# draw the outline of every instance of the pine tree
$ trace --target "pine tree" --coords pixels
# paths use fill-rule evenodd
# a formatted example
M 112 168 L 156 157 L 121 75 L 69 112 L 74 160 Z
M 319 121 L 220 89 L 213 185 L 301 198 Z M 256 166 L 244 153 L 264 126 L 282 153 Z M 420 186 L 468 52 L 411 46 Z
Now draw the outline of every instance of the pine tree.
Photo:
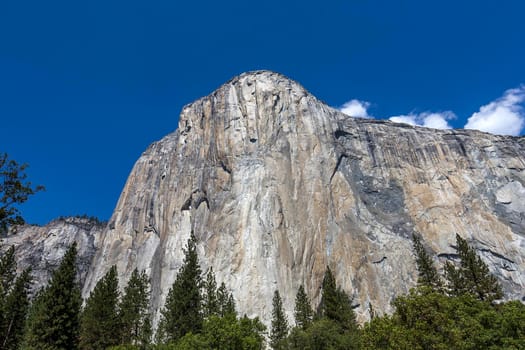
M 473 295 L 480 300 L 490 302 L 503 297 L 502 289 L 497 280 L 490 272 L 489 268 L 477 254 L 475 250 L 471 247 L 468 244 L 463 238 L 456 234 L 456 239 L 457 245 L 456 249 L 460 259 L 460 264 L 457 268 L 448 261 L 445 265 L 445 276 L 447 280 L 449 289 L 449 294 L 453 296 L 462 295 L 468 293 Z
M 84 309 L 81 316 L 80 348 L 84 350 L 103 350 L 110 346 L 116 345 L 119 343 L 117 335 L 119 331 L 119 320 L 117 316 L 117 308 L 119 295 L 118 284 L 118 279 L 116 266 L 112 266 L 105 276 L 99 280 L 88 298 Z
M 447 292 L 449 296 L 459 296 L 468 293 L 469 289 L 466 284 L 466 282 L 460 268 L 456 268 L 454 264 L 449 261 L 447 261 L 444 266 L 444 271 L 446 282 L 446 286 Z
M 168 294 L 164 308 L 161 312 L 161 320 L 159 328 L 162 340 L 173 343 L 182 338 L 185 334 L 191 332 L 195 335 L 201 331 L 203 323 L 202 301 L 201 288 L 202 283 L 201 270 L 199 265 L 196 247 L 196 237 L 192 234 L 184 251 L 185 255 L 183 264 L 179 271 L 175 280 Z
M 270 338 L 270 345 L 272 349 L 286 349 L 286 339 L 289 330 L 288 323 L 286 316 L 283 309 L 282 300 L 278 291 L 279 290 L 275 290 L 272 302 L 272 316 Z
M 11 288 L 16 277 L 16 271 L 15 250 L 13 245 L 0 257 L 0 307 L 3 300 L 4 301 Z
M 140 349 L 149 349 L 149 347 L 152 341 L 153 334 L 153 330 L 151 320 L 151 315 L 149 314 L 148 313 L 145 317 L 143 322 L 141 326 L 141 330 L 139 336 L 138 342 Z
M 10 350 L 18 349 L 22 340 L 26 318 L 29 308 L 29 292 L 31 284 L 31 271 L 29 267 L 18 276 L 1 302 L 0 309 L 0 349 Z
M 8 324 L 6 313 L 7 313 L 7 307 L 6 302 L 16 276 L 16 264 L 14 252 L 14 246 L 11 246 L 5 253 L 0 256 L 0 342 L 2 342 L 7 332 Z
M 357 329 L 356 317 L 351 305 L 351 300 L 345 292 L 341 288 L 337 287 L 335 279 L 328 265 L 322 283 L 322 297 L 320 307 L 320 316 L 334 321 L 345 331 L 352 331 Z
M 76 243 L 73 243 L 64 256 L 58 269 L 54 272 L 48 285 L 38 293 L 34 300 L 29 313 L 24 340 L 23 349 L 31 349 L 38 350 L 45 349 L 74 350 L 78 348 L 79 334 L 80 327 L 79 316 L 82 301 L 79 287 L 76 281 L 76 262 L 77 252 Z
M 223 281 L 217 291 L 217 302 L 219 314 L 219 316 L 224 317 L 226 313 L 228 307 L 228 303 L 229 297 L 228 291 L 224 282 Z
M 421 240 L 419 236 L 414 234 L 412 237 L 413 239 L 413 247 L 416 257 L 416 261 L 418 272 L 418 285 L 430 287 L 434 290 L 438 291 L 442 290 L 442 282 L 437 270 L 434 265 L 430 256 L 422 245 Z
M 204 317 L 207 318 L 213 315 L 219 315 L 219 306 L 217 296 L 217 285 L 214 273 L 212 267 L 210 267 L 207 274 L 206 279 L 204 283 L 204 306 L 203 304 Z
M 121 344 L 132 345 L 138 345 L 144 347 L 149 344 L 151 336 L 151 323 L 150 316 L 148 312 L 150 295 L 149 294 L 149 279 L 143 270 L 140 274 L 136 268 L 132 273 L 124 292 L 119 308 L 119 316 L 120 324 Z
M 265 348 L 265 338 L 266 326 L 260 321 L 258 317 L 251 319 L 245 315 L 239 319 L 238 322 L 240 330 L 240 334 L 242 338 L 242 350 L 260 350 Z
M 321 301 L 319 305 L 318 316 L 325 317 L 332 319 L 337 312 L 337 287 L 335 279 L 333 275 L 329 266 L 327 266 L 323 279 L 321 287 L 322 293 Z
M 236 318 L 237 316 L 235 301 L 232 293 L 228 291 L 224 282 L 222 282 L 216 293 L 217 299 L 217 312 L 219 317 L 231 317 Z
M 294 314 L 295 318 L 296 326 L 302 328 L 300 329 L 306 330 L 311 323 L 313 316 L 313 312 L 310 301 L 304 289 L 303 285 L 301 285 L 298 290 L 296 297 Z
M 227 302 L 223 308 L 222 307 L 224 317 L 230 316 L 234 318 L 237 317 L 236 304 L 232 293 L 230 292 L 228 297 Z

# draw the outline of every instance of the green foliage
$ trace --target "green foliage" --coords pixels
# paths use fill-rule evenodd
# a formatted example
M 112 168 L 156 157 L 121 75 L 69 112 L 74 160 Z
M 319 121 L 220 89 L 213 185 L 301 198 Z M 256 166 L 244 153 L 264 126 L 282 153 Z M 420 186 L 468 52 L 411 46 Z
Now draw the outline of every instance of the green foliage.
M 499 324 L 497 336 L 502 347 L 506 349 L 525 349 L 525 305 L 519 301 L 511 301 L 495 307 L 498 312 L 500 315 L 498 326 Z
M 71 216 L 59 216 L 56 220 L 64 221 L 67 222 L 71 220 L 71 218 L 74 218 L 86 220 L 95 225 L 100 226 L 105 226 L 107 225 L 107 221 L 102 220 L 95 216 L 90 216 L 85 213 L 83 214 L 78 214 Z
M 428 286 L 436 290 L 442 290 L 443 284 L 441 279 L 432 261 L 432 259 L 423 246 L 420 237 L 414 234 L 412 238 L 413 240 L 413 248 L 415 253 L 418 272 L 418 285 L 424 286 Z
M 480 300 L 489 301 L 489 302 L 503 297 L 502 289 L 497 280 L 490 272 L 488 267 L 483 261 L 462 237 L 456 234 L 457 250 L 460 260 L 459 268 L 448 262 L 445 265 L 445 274 L 448 284 L 448 293 L 453 296 L 458 296 L 469 293 L 473 295 Z
M 212 349 L 205 340 L 202 335 L 189 332 L 184 335 L 181 339 L 179 339 L 174 349 L 179 350 L 197 350 Z
M 287 349 L 286 340 L 289 330 L 288 323 L 283 307 L 281 298 L 278 290 L 275 290 L 272 302 L 272 318 L 271 322 L 270 343 L 271 348 L 276 350 L 279 349 Z
M 175 343 L 187 333 L 197 334 L 201 331 L 203 322 L 202 303 L 201 287 L 202 283 L 201 278 L 201 269 L 199 265 L 196 247 L 196 237 L 192 234 L 184 251 L 185 255 L 184 261 L 171 288 L 168 293 L 164 309 L 161 312 L 161 320 L 159 326 L 159 334 L 158 339 L 163 342 L 168 342 Z
M 117 307 L 119 295 L 118 286 L 118 280 L 116 266 L 112 266 L 106 275 L 98 281 L 94 289 L 87 300 L 81 318 L 80 348 L 84 350 L 102 350 L 108 347 L 119 343 L 117 335 L 120 329 L 117 311 Z
M 204 292 L 203 309 L 204 317 L 207 318 L 214 315 L 217 316 L 220 310 L 217 295 L 217 285 L 214 273 L 213 272 L 213 268 L 210 267 L 206 276 L 206 279 L 204 283 Z
M 201 336 L 207 345 L 209 349 L 253 350 L 264 349 L 264 336 L 265 326 L 257 319 L 250 319 L 245 316 L 240 319 L 233 317 L 224 317 L 212 316 L 204 322 L 204 328 Z
M 240 334 L 242 338 L 242 350 L 260 350 L 265 348 L 265 338 L 266 326 L 260 321 L 258 317 L 252 319 L 244 315 L 238 322 L 240 330 Z
M 142 325 L 142 329 L 139 336 L 138 342 L 137 342 L 140 346 L 141 350 L 148 349 L 148 345 L 151 344 L 153 336 L 153 329 L 151 321 L 151 315 L 148 314 L 144 319 L 144 321 Z
M 258 318 L 252 319 L 245 316 L 239 319 L 230 316 L 222 317 L 216 315 L 212 315 L 204 320 L 202 331 L 197 334 L 191 333 L 187 333 L 175 343 L 152 345 L 147 348 L 153 350 L 202 350 L 211 349 L 238 350 L 260 350 L 264 349 L 264 336 L 265 328 Z M 139 350 L 139 347 L 115 347 L 110 350 Z
M 142 350 L 139 346 L 131 345 L 115 345 L 117 346 L 112 346 L 107 348 L 107 350 Z M 153 347 L 149 347 L 146 349 L 153 349 Z
M 235 315 L 237 314 L 235 301 L 232 293 L 230 292 L 226 305 L 222 306 L 221 308 L 223 317 L 227 317 L 229 315 Z
M 306 330 L 311 323 L 313 318 L 313 312 L 310 301 L 304 289 L 303 285 L 301 285 L 298 290 L 295 301 L 295 307 L 294 314 L 295 318 L 296 326 L 302 328 L 300 329 Z
M 346 331 L 355 331 L 357 328 L 357 324 L 354 312 L 351 305 L 351 301 L 347 294 L 339 287 L 337 287 L 335 279 L 328 265 L 322 283 L 322 297 L 319 312 L 319 316 L 335 321 L 339 325 Z
M 343 349 L 359 349 L 360 341 L 360 333 L 351 304 L 351 300 L 345 292 L 337 286 L 335 278 L 329 267 L 327 267 L 322 284 L 322 295 L 321 302 L 319 306 L 317 318 L 312 321 L 310 303 L 302 286 L 299 290 L 296 299 L 295 315 L 297 326 L 291 330 L 290 334 L 287 339 L 288 349 L 301 349 L 313 350 L 332 349 L 336 350 Z
M 366 350 L 387 349 L 391 350 L 404 349 L 411 349 L 407 343 L 400 344 L 398 341 L 398 334 L 394 331 L 397 331 L 396 324 L 388 314 L 382 317 L 375 317 L 369 322 L 365 324 L 361 336 L 361 348 Z
M 227 306 L 229 297 L 229 293 L 224 282 L 223 281 L 217 291 L 217 301 L 219 313 L 220 317 L 225 315 L 225 310 Z
M 124 292 L 122 299 L 119 306 L 118 318 L 120 322 L 120 340 L 121 344 L 139 345 L 143 348 L 151 342 L 151 322 L 148 310 L 150 297 L 149 292 L 149 279 L 143 270 L 140 274 L 136 268 L 132 273 Z
M 511 302 L 495 306 L 485 301 L 478 300 L 471 293 L 455 297 L 449 297 L 428 287 L 422 287 L 411 290 L 410 294 L 396 299 L 393 304 L 395 311 L 393 315 L 376 318 L 366 325 L 363 332 L 362 339 L 364 349 L 517 349 L 525 348 L 525 306 L 519 302 Z
M 287 338 L 287 344 L 290 349 L 296 350 L 311 349 L 310 344 L 311 346 L 310 333 L 300 327 L 296 326 L 291 329 L 289 334 Z M 320 320 L 315 320 L 318 321 Z
M 10 247 L 4 255 L 0 256 L 0 349 L 18 349 L 22 339 L 26 316 L 29 308 L 29 300 L 28 295 L 31 283 L 31 276 L 29 268 L 23 271 L 20 276 L 16 277 L 16 264 L 14 252 L 14 247 Z
M 16 272 L 15 249 L 12 245 L 0 258 L 0 300 L 4 300 L 6 297 L 16 277 Z
M 299 327 L 294 328 L 291 332 L 288 338 L 288 349 L 295 350 L 322 350 L 326 349 L 341 350 L 359 349 L 359 338 L 357 332 L 349 332 L 343 329 L 336 321 L 326 318 L 314 320 L 307 330 L 304 330 Z
M 395 311 L 393 315 L 375 318 L 365 325 L 362 335 L 362 348 L 367 349 L 518 349 L 525 348 L 525 306 L 518 302 L 511 302 L 500 305 L 492 305 L 491 302 L 502 297 L 501 287 L 490 273 L 487 266 L 477 255 L 474 249 L 468 246 L 467 241 L 456 235 L 458 255 L 460 260 L 458 268 L 449 262 L 445 265 L 448 293 L 444 294 L 441 280 L 434 267 L 431 259 L 424 249 L 418 237 L 414 236 L 414 248 L 419 273 L 418 288 L 411 290 L 409 295 L 398 297 L 393 304 Z
M 236 317 L 236 313 L 235 302 L 232 293 L 228 291 L 224 282 L 222 282 L 217 292 L 217 303 L 219 316 L 224 317 Z
M 37 350 L 46 349 L 73 350 L 78 348 L 79 332 L 80 328 L 79 315 L 82 301 L 79 287 L 76 281 L 76 268 L 75 264 L 77 255 L 76 243 L 73 243 L 64 256 L 59 267 L 53 274 L 47 287 L 38 293 L 34 300 L 29 313 L 23 345 L 22 349 L 32 349 Z
M 8 160 L 8 154 L 4 153 L 0 155 L 0 236 L 5 235 L 10 226 L 24 224 L 24 220 L 16 206 L 23 203 L 32 195 L 39 191 L 43 190 L 44 186 L 38 186 L 34 187 L 30 182 L 26 181 L 27 176 L 24 172 L 28 164 L 19 164 L 13 160 Z
M 302 316 L 304 321 L 296 322 L 298 326 L 291 330 L 290 334 L 287 339 L 287 344 L 290 349 L 359 349 L 360 333 L 352 307 L 350 298 L 341 288 L 337 286 L 335 278 L 329 267 L 327 267 L 321 287 L 322 291 L 321 301 L 316 319 L 312 321 L 306 321 L 310 318 Z M 298 314 L 308 315 L 309 300 L 303 290 L 296 299 L 296 318 L 297 320 L 298 309 L 306 309 Z

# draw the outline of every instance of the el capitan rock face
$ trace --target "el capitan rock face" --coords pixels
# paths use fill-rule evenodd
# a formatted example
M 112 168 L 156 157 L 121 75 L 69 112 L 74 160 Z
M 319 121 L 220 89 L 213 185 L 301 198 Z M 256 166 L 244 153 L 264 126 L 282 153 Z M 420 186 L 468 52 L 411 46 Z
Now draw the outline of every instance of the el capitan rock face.
M 270 317 L 273 291 L 278 288 L 291 321 L 297 287 L 302 284 L 315 303 L 319 301 L 320 285 L 326 265 L 330 265 L 340 285 L 353 296 L 359 319 L 366 320 L 371 302 L 375 310 L 389 312 L 392 299 L 415 285 L 416 273 L 410 238 L 413 233 L 421 233 L 425 245 L 435 253 L 439 262 L 454 258 L 455 233 L 460 234 L 474 246 L 500 280 L 509 298 L 522 298 L 525 282 L 525 139 L 490 135 L 475 131 L 426 129 L 383 121 L 352 118 L 322 103 L 298 84 L 277 73 L 258 71 L 236 77 L 213 93 L 185 107 L 181 113 L 178 130 L 149 147 L 135 164 L 112 217 L 102 235 L 83 290 L 85 296 L 112 265 L 116 265 L 122 279 L 127 280 L 135 267 L 146 270 L 152 279 L 152 302 L 157 316 L 183 259 L 183 248 L 192 231 L 196 234 L 203 271 L 212 265 L 218 281 L 232 289 L 240 314 L 259 315 L 267 322 Z

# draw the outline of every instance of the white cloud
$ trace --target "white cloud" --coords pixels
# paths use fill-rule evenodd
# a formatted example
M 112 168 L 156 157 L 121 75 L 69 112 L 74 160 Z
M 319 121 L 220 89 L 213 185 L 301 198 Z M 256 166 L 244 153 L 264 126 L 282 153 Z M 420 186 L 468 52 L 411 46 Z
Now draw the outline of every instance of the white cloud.
M 467 120 L 467 124 L 463 127 L 466 129 L 475 129 L 495 134 L 519 136 L 525 125 L 525 112 L 522 105 L 525 101 L 525 84 L 518 88 L 507 90 L 502 97 L 483 106 Z
M 394 116 L 389 118 L 389 120 L 390 120 L 397 123 L 403 123 L 411 125 L 417 125 L 416 120 L 416 116 L 414 115 L 400 115 L 398 116 Z
M 365 101 L 361 101 L 356 99 L 352 99 L 342 105 L 339 109 L 342 112 L 352 117 L 363 118 L 372 118 L 374 117 L 368 114 L 368 108 L 370 107 L 370 103 Z
M 425 112 L 417 114 L 402 115 L 389 117 L 389 120 L 399 123 L 404 123 L 416 126 L 421 126 L 430 128 L 441 129 L 449 129 L 452 127 L 448 124 L 448 120 L 455 119 L 456 117 L 454 113 L 450 111 L 447 111 L 438 113 Z

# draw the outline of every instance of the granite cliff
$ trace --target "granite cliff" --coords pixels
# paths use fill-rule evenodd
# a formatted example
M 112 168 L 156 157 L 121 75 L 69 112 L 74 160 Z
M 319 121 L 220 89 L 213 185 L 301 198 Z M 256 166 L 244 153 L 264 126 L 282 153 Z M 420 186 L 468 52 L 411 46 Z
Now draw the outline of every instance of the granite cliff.
M 183 108 L 176 131 L 150 146 L 137 161 L 101 240 L 84 288 L 85 295 L 113 263 L 125 279 L 135 267 L 146 270 L 152 277 L 153 309 L 160 309 L 182 261 L 182 248 L 192 231 L 196 234 L 203 269 L 213 265 L 219 283 L 223 281 L 233 290 L 240 312 L 270 318 L 272 291 L 279 289 L 291 318 L 296 290 L 302 283 L 315 303 L 319 300 L 319 287 L 326 265 L 332 266 L 339 284 L 354 297 L 357 314 L 366 320 L 370 302 L 378 310 L 388 312 L 393 298 L 414 286 L 416 278 L 410 238 L 413 233 L 421 234 L 425 243 L 438 257 L 439 263 L 455 258 L 455 233 L 460 234 L 474 246 L 500 280 L 509 298 L 522 298 L 525 282 L 525 139 L 490 135 L 475 131 L 426 129 L 382 121 L 352 118 L 322 103 L 297 83 L 279 74 L 261 71 L 241 75 L 228 82 L 211 94 Z
M 97 220 L 85 217 L 67 217 L 56 219 L 44 226 L 24 225 L 16 228 L 16 234 L 11 233 L 2 240 L 2 248 L 6 249 L 12 245 L 16 247 L 15 251 L 17 264 L 17 268 L 19 272 L 28 267 L 32 269 L 33 282 L 32 286 L 33 291 L 37 291 L 48 282 L 52 273 L 59 265 L 64 254 L 73 242 L 77 242 L 78 255 L 77 262 L 79 283 L 83 286 L 98 245 L 98 239 L 105 228 L 105 224 Z
M 353 296 L 359 320 L 367 320 L 370 302 L 379 312 L 389 312 L 392 299 L 415 285 L 416 273 L 411 247 L 411 234 L 418 233 L 427 247 L 434 252 L 439 267 L 448 259 L 457 259 L 454 248 L 456 232 L 467 239 L 476 249 L 502 284 L 508 298 L 523 299 L 525 283 L 525 138 L 498 136 L 468 130 L 435 130 L 376 120 L 352 118 L 322 103 L 297 83 L 277 73 L 258 71 L 237 76 L 211 94 L 183 108 L 176 131 L 151 145 L 135 164 L 111 219 L 96 243 L 97 248 L 83 287 L 85 297 L 112 265 L 116 265 L 124 282 L 135 268 L 145 269 L 152 279 L 152 310 L 158 314 L 182 261 L 184 246 L 192 231 L 196 234 L 203 271 L 212 265 L 219 283 L 224 281 L 233 291 L 239 311 L 250 316 L 259 315 L 268 323 L 273 290 L 279 289 L 290 320 L 298 287 L 303 284 L 314 302 L 319 302 L 320 285 L 326 265 L 330 265 L 340 285 Z

